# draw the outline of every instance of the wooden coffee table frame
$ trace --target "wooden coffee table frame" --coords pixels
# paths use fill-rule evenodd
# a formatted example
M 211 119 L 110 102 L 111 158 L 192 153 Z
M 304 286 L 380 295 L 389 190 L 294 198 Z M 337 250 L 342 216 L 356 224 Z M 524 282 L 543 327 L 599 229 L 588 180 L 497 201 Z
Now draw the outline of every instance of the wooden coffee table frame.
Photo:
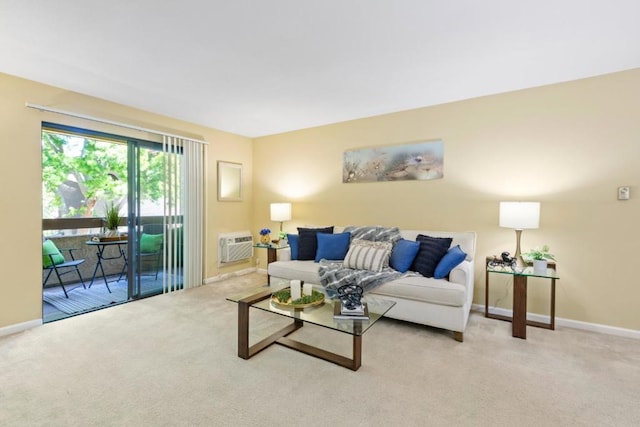
M 352 370 L 357 371 L 361 365 L 362 337 L 359 323 L 354 324 L 357 333 L 353 335 L 352 358 L 347 357 L 288 338 L 287 336 L 304 325 L 304 321 L 300 319 L 293 319 L 293 323 L 252 345 L 249 344 L 249 310 L 251 305 L 271 297 L 272 289 L 268 289 L 238 301 L 238 356 L 243 359 L 247 360 L 266 348 L 275 343 L 312 356 L 331 362 Z

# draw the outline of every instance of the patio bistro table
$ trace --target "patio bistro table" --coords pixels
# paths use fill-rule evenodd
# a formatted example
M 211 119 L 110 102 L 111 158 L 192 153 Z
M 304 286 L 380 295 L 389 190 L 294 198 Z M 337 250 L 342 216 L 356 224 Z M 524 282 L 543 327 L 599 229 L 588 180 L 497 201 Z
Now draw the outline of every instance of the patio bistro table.
M 98 259 L 92 277 L 89 287 L 90 289 L 93 284 L 99 267 L 108 292 L 111 293 L 102 264 L 102 260 L 113 260 L 122 258 L 124 262 L 122 269 L 117 280 L 116 281 L 121 280 L 126 271 L 128 265 L 128 261 L 126 255 L 126 251 L 121 247 L 128 245 L 128 240 L 100 241 L 96 241 L 90 240 L 85 243 L 90 246 L 95 246 L 97 250 L 96 254 Z M 111 256 L 109 257 L 104 255 L 105 247 L 117 245 L 118 252 L 117 256 Z

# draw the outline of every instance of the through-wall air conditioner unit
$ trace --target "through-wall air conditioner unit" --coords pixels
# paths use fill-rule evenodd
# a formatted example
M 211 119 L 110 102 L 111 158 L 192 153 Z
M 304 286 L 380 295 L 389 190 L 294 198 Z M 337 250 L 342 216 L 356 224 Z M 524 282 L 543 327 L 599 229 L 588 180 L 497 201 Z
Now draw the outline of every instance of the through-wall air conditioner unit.
M 253 237 L 248 231 L 221 234 L 219 234 L 219 257 L 220 263 L 230 263 L 249 259 L 253 257 Z

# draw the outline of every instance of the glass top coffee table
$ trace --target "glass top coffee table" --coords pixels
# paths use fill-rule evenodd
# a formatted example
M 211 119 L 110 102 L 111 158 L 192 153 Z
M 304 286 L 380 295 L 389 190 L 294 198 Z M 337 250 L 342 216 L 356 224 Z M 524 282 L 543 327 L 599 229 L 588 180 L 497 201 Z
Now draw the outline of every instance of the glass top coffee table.
M 323 304 L 302 309 L 282 308 L 271 302 L 272 288 L 262 287 L 226 299 L 238 303 L 238 356 L 244 359 L 248 359 L 271 345 L 275 343 L 322 359 L 356 371 L 361 367 L 362 334 L 372 327 L 380 318 L 394 306 L 396 302 L 366 295 L 362 300 L 367 303 L 370 318 L 366 320 L 346 319 L 334 319 L 334 304 L 340 302 L 326 298 Z M 287 336 L 305 325 L 303 323 L 309 323 L 347 334 L 351 335 L 353 340 L 353 356 L 350 358 L 291 339 Z M 291 324 L 254 344 L 249 346 L 249 311 L 250 307 L 293 319 Z

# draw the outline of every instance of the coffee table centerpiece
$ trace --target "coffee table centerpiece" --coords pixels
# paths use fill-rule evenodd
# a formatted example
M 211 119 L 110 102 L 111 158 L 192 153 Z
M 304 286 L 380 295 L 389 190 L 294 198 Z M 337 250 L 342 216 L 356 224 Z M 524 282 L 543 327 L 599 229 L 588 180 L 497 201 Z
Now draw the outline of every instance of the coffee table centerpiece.
M 272 303 L 278 306 L 286 308 L 304 308 L 313 306 L 323 304 L 326 296 L 321 292 L 315 290 L 311 290 L 311 294 L 303 294 L 298 298 L 294 300 L 292 297 L 291 288 L 286 288 L 272 293 L 271 299 Z

